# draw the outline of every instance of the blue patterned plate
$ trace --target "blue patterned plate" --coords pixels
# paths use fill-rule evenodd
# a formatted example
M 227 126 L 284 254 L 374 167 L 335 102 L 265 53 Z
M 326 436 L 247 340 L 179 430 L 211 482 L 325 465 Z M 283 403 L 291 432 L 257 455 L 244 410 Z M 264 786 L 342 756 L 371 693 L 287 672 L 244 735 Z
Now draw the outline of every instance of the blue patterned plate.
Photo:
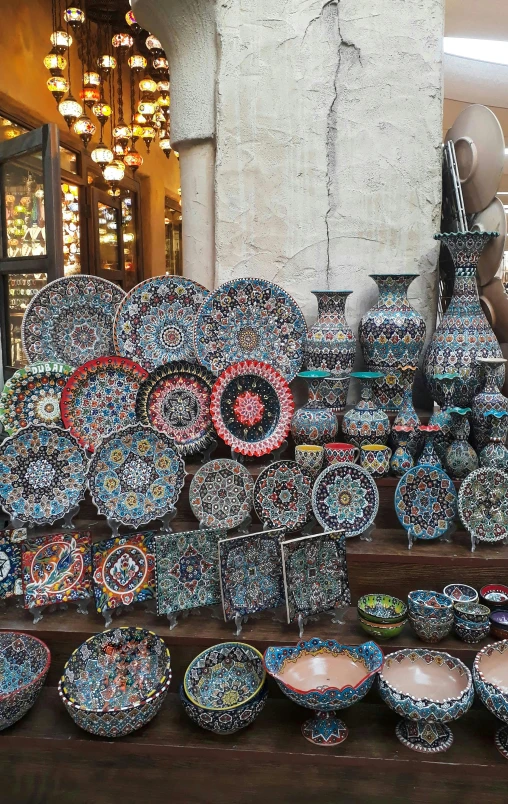
M 502 541 L 508 536 L 508 473 L 497 468 L 483 467 L 470 473 L 463 481 L 460 488 L 458 498 L 458 510 L 461 520 L 471 535 L 474 545 L 476 541 L 492 543 Z
M 314 484 L 312 499 L 313 510 L 317 520 L 325 530 L 342 530 L 347 538 L 363 533 L 373 523 L 379 507 L 379 496 L 376 484 L 368 472 L 355 464 L 349 463 L 342 463 L 330 466 L 321 473 Z
M 410 538 L 427 540 L 436 539 L 447 531 L 454 519 L 457 509 L 457 496 L 453 482 L 443 470 L 432 465 L 422 464 L 411 469 L 404 474 L 397 485 L 394 502 L 397 516 Z
M 278 461 L 268 466 L 261 471 L 255 483 L 254 490 L 254 507 L 258 517 L 265 527 L 274 528 L 282 527 L 290 531 L 298 530 L 306 524 L 310 517 L 312 509 L 312 477 L 301 469 L 295 461 Z
M 60 401 L 63 388 L 74 369 L 67 365 L 51 362 L 33 364 L 17 370 L 5 384 L 0 399 L 0 420 L 6 432 L 10 435 L 31 424 L 62 425 L 60 409 Z
M 218 527 L 226 529 L 232 529 L 242 524 L 250 514 L 252 506 L 252 497 L 254 484 L 251 475 L 243 465 L 236 461 L 229 459 L 216 459 L 208 462 L 196 472 L 190 484 L 189 495 L 190 506 L 201 527 Z

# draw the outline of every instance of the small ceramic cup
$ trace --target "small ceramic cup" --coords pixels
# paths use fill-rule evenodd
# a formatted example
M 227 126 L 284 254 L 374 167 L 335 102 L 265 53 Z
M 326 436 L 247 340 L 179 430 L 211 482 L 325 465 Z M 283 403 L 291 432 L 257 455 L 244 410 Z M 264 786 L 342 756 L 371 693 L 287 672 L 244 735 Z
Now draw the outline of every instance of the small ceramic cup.
M 324 454 L 327 465 L 332 465 L 345 462 L 354 463 L 358 460 L 360 450 L 352 444 L 346 443 L 339 443 L 335 442 L 331 443 L 325 444 L 324 449 Z
M 360 459 L 360 465 L 374 477 L 380 478 L 388 474 L 390 465 L 390 459 L 392 454 L 392 450 L 384 445 L 374 444 L 370 444 L 361 446 Z
M 299 467 L 314 476 L 320 472 L 323 464 L 324 456 L 324 450 L 322 446 L 304 444 L 295 446 L 295 460 Z

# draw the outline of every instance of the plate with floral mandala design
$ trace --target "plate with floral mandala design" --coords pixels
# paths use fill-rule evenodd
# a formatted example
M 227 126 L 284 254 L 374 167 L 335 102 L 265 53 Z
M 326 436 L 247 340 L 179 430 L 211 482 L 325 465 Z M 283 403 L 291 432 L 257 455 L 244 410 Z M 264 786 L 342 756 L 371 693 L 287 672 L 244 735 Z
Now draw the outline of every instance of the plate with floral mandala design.
M 217 376 L 233 363 L 251 359 L 275 365 L 288 382 L 294 378 L 302 366 L 307 329 L 303 314 L 295 300 L 280 287 L 264 279 L 246 278 L 224 283 L 207 297 L 199 311 L 195 324 L 194 339 L 195 352 L 200 362 Z
M 76 438 L 82 447 L 93 452 L 100 440 L 109 434 L 137 421 L 136 412 L 136 399 L 141 383 L 148 377 L 148 372 L 139 365 L 128 359 L 113 356 L 99 358 L 86 363 L 75 371 L 67 382 L 63 390 L 61 400 L 61 413 L 64 424 Z
M 379 507 L 379 496 L 376 484 L 368 472 L 355 464 L 349 462 L 330 466 L 321 473 L 315 482 L 312 495 L 312 503 L 314 514 L 319 522 L 326 531 L 341 530 L 347 538 L 363 533 L 373 523 Z
M 294 403 L 290 387 L 282 375 L 268 364 L 252 360 L 233 364 L 222 373 L 215 383 L 212 391 L 210 410 L 214 426 L 219 436 L 237 453 L 258 457 L 269 453 L 279 448 L 289 433 L 294 407 Z
M 85 453 L 67 431 L 57 426 L 31 425 L 6 438 L 0 446 L 0 504 L 12 519 L 36 525 L 51 524 L 64 517 L 85 497 L 87 462 Z
M 176 452 L 172 441 L 164 434 L 144 425 L 139 424 L 129 426 L 104 438 L 99 445 L 89 463 L 88 478 L 90 493 L 99 513 L 115 522 L 136 526 L 161 518 L 174 509 L 184 485 L 186 472 L 184 461 Z
M 210 397 L 215 378 L 208 370 L 203 367 L 188 361 L 176 361 L 152 371 L 142 384 L 138 393 L 136 403 L 136 413 L 141 422 L 165 433 L 173 439 L 178 453 L 185 456 L 206 450 L 215 439 L 215 432 L 210 413 Z
M 301 469 L 295 461 L 287 461 L 283 460 L 272 464 L 261 471 L 255 483 L 254 490 L 254 507 L 258 517 L 265 527 L 274 528 L 284 528 L 290 531 L 295 531 L 304 526 L 309 519 L 312 511 L 312 495 L 313 477 Z
M 32 424 L 63 425 L 60 410 L 60 402 L 62 391 L 74 368 L 60 363 L 46 362 L 31 365 L 17 370 L 5 384 L 3 391 L 0 397 L 0 420 L 4 428 L 10 436 L 20 429 Z
M 162 365 L 175 360 L 195 360 L 193 337 L 194 325 L 198 311 L 208 294 L 208 290 L 194 281 L 178 276 L 167 275 L 150 278 L 142 282 L 132 289 L 118 307 L 114 323 L 114 334 L 115 350 L 118 354 L 134 360 L 151 372 Z
M 427 540 L 435 539 L 444 534 L 452 523 L 457 511 L 457 495 L 453 482 L 443 470 L 429 464 L 421 464 L 407 471 L 401 478 L 397 486 L 394 500 L 395 510 L 400 522 L 411 538 Z
M 503 540 L 508 536 L 508 473 L 499 469 L 484 467 L 471 472 L 463 481 L 460 487 L 458 498 L 458 509 L 460 517 L 464 525 L 471 534 L 473 541 L 496 542 Z
M 22 344 L 29 363 L 49 360 L 77 366 L 95 358 L 115 353 L 113 338 L 113 322 L 117 306 L 125 296 L 124 291 L 108 280 L 88 275 L 75 275 L 55 280 L 46 285 L 35 295 L 25 311 L 21 332 Z
M 244 466 L 236 461 L 228 459 L 216 459 L 210 461 L 199 469 L 194 476 L 190 484 L 189 497 L 191 508 L 201 527 L 219 527 L 227 529 L 232 529 L 242 524 L 251 513 L 254 483 L 250 474 Z

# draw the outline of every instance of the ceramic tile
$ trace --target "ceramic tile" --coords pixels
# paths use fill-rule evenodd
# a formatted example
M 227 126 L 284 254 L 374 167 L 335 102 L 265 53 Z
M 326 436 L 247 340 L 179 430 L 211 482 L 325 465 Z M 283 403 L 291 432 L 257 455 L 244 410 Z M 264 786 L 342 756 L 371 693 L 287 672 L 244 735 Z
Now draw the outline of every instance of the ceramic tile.
M 94 544 L 92 549 L 93 557 L 93 585 L 97 611 L 101 613 L 109 609 L 114 609 L 120 606 L 155 598 L 155 561 L 153 532 L 146 532 L 113 538 Z
M 30 539 L 23 543 L 22 562 L 24 602 L 25 608 L 39 607 L 51 604 L 82 600 L 91 597 L 91 552 L 90 533 L 67 532 Z

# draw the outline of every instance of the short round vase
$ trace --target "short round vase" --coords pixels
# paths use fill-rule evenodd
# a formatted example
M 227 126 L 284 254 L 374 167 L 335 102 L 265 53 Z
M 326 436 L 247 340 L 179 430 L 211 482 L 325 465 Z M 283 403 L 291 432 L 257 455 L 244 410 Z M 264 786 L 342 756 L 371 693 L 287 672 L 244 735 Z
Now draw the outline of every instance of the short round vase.
M 379 407 L 373 397 L 373 383 L 382 376 L 380 372 L 355 372 L 350 375 L 361 380 L 361 398 L 355 407 L 344 415 L 342 429 L 350 442 L 359 447 L 363 444 L 386 444 L 390 431 L 390 423 L 386 412 Z
M 399 446 L 393 453 L 390 462 L 390 469 L 395 476 L 400 477 L 406 473 L 410 469 L 414 466 L 414 461 L 412 456 L 406 446 Z
M 311 291 L 316 297 L 318 305 L 318 317 L 315 323 L 308 331 L 305 347 L 306 363 L 307 370 L 321 370 L 332 372 L 350 373 L 353 367 L 356 349 L 356 341 L 352 330 L 348 325 L 345 315 L 346 300 L 353 291 Z
M 481 450 L 488 444 L 493 419 L 484 415 L 491 410 L 508 413 L 508 399 L 498 390 L 497 379 L 499 370 L 505 367 L 506 359 L 502 358 L 478 358 L 478 362 L 483 370 L 484 382 L 483 389 L 474 398 L 472 404 L 472 428 L 474 441 L 477 451 Z M 504 425 L 506 436 L 506 421 Z
M 297 374 L 308 383 L 308 402 L 294 413 L 291 422 L 291 432 L 296 445 L 321 445 L 333 441 L 338 429 L 337 418 L 333 410 L 324 406 L 320 395 L 320 383 L 330 373 L 326 371 L 308 371 Z
M 379 298 L 377 304 L 366 313 L 359 326 L 359 338 L 366 366 L 372 371 L 380 371 L 385 375 L 376 382 L 374 390 L 375 398 L 382 407 L 388 410 L 397 410 L 400 406 L 410 378 L 399 371 L 401 366 L 410 365 L 416 366 L 424 345 L 426 330 L 424 319 L 410 304 L 407 297 L 407 290 L 418 274 L 371 274 L 370 276 L 379 286 Z

